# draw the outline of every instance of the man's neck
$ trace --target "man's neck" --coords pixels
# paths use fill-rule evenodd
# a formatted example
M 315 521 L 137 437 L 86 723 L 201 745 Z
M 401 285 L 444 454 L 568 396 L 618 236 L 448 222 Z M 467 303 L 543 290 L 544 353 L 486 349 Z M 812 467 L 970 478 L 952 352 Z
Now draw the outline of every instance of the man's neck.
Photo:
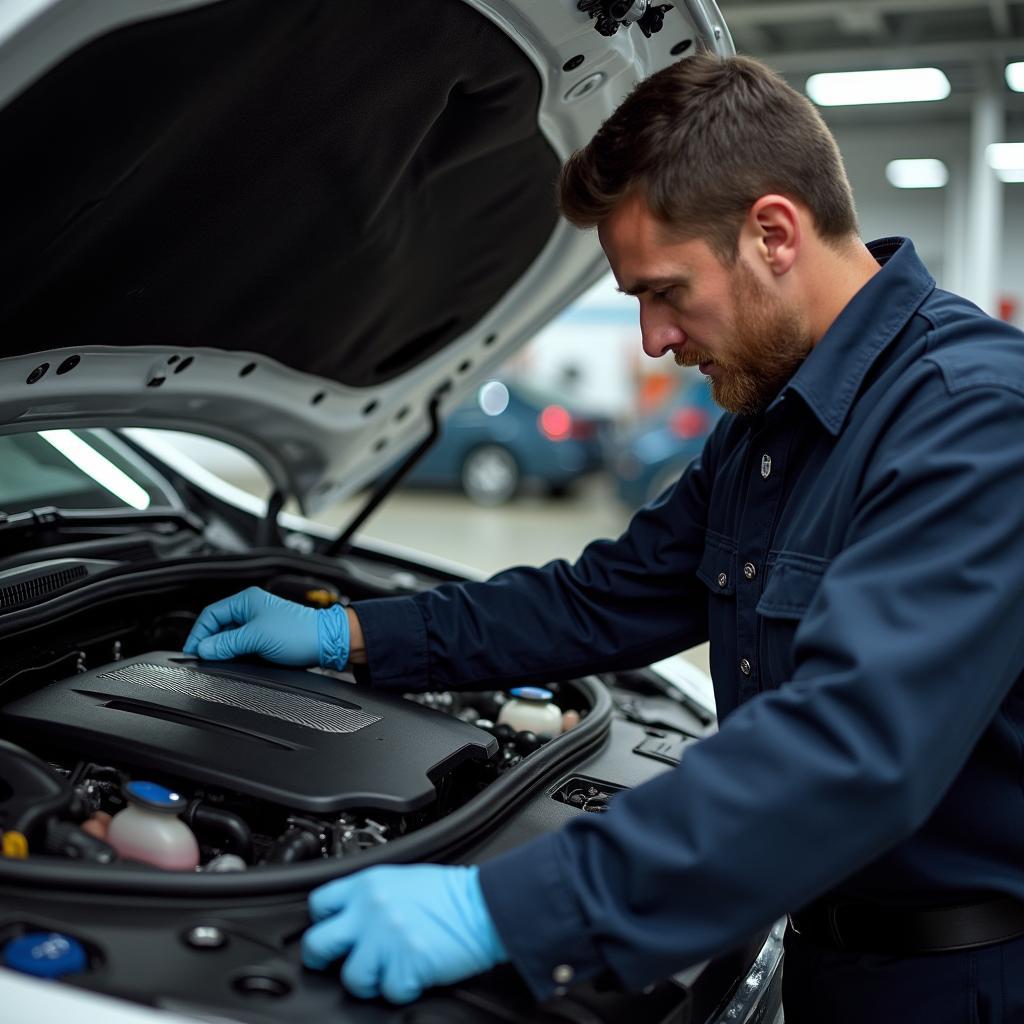
M 807 304 L 810 332 L 816 343 L 822 339 L 833 323 L 853 298 L 881 268 L 864 243 L 858 239 L 848 246 L 838 249 L 819 243 L 820 251 L 815 254 L 815 272 L 809 276 Z

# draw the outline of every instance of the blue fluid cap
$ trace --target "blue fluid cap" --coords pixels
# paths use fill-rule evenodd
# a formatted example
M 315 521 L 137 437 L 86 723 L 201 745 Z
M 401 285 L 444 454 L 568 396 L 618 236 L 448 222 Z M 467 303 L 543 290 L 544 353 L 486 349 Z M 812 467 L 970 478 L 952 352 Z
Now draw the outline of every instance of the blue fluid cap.
M 4 947 L 3 960 L 5 966 L 22 973 L 38 977 L 55 979 L 86 970 L 88 961 L 84 947 L 76 939 L 57 933 L 33 932 L 12 940 Z
M 184 810 L 187 805 L 186 799 L 176 792 L 154 782 L 138 780 L 134 780 L 127 783 L 123 788 L 124 795 L 131 802 L 151 810 L 171 812 L 177 814 Z
M 554 695 L 550 690 L 540 687 L 527 686 L 514 688 L 509 691 L 513 697 L 524 700 L 537 701 L 550 701 Z

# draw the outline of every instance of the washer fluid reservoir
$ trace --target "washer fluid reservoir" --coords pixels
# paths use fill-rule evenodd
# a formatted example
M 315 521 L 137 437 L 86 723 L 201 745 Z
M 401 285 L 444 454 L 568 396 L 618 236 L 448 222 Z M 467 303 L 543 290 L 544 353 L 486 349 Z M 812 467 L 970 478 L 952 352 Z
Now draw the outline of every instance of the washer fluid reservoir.
M 562 730 L 562 711 L 557 705 L 553 704 L 551 691 L 540 687 L 518 687 L 509 691 L 513 699 L 504 704 L 500 709 L 497 720 L 498 724 L 506 724 L 518 732 L 529 731 L 537 735 L 552 738 L 560 734 Z
M 115 848 L 122 858 L 143 862 L 169 870 L 194 870 L 199 864 L 199 848 L 194 834 L 177 816 L 186 809 L 187 801 L 179 794 L 153 782 L 133 780 L 122 788 L 129 805 L 114 816 L 110 823 L 106 841 Z

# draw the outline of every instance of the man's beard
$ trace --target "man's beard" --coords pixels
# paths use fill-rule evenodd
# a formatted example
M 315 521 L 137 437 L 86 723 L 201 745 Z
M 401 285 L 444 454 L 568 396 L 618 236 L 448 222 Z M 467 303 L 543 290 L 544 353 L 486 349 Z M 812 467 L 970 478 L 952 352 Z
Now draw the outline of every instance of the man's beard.
M 742 415 L 755 415 L 763 411 L 778 394 L 810 352 L 814 343 L 797 311 L 786 307 L 743 263 L 738 262 L 733 273 L 735 310 L 732 336 L 716 355 L 691 347 L 685 354 L 676 352 L 676 362 L 683 367 L 711 362 L 715 364 L 715 377 L 710 378 L 713 400 L 725 410 Z

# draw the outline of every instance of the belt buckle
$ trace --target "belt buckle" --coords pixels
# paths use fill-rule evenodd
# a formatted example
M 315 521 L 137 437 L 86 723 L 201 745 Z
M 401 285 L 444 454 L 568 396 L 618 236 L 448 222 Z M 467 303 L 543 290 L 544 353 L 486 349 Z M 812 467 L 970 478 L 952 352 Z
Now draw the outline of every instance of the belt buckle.
M 811 934 L 819 933 L 819 929 L 824 932 L 835 949 L 842 951 L 847 949 L 847 945 L 840 930 L 838 918 L 839 904 L 823 904 L 814 913 L 814 917 L 807 922 L 811 927 Z M 806 938 L 806 934 L 797 923 L 799 912 L 795 915 L 791 913 L 787 914 L 788 926 L 795 935 Z

